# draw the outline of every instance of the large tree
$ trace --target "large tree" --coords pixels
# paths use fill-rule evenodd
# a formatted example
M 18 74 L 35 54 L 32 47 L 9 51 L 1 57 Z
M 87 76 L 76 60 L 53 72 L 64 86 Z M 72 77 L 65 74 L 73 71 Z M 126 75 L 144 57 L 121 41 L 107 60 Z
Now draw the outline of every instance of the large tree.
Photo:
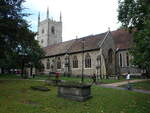
M 20 32 L 19 30 L 23 28 L 23 27 L 26 22 L 23 18 L 26 14 L 23 14 L 22 12 L 23 8 L 22 7 L 22 3 L 25 1 L 23 0 L 1 0 L 0 3 L 0 54 L 1 52 L 0 57 L 5 58 L 7 54 L 11 52 L 18 44 L 17 41 L 19 37 L 17 37 L 18 33 Z
M 141 68 L 145 69 L 147 73 L 150 73 L 150 1 L 148 0 L 119 0 L 119 8 L 118 13 L 119 11 L 118 20 L 122 23 L 122 27 L 126 29 L 131 33 L 133 34 L 133 46 L 131 52 L 134 58 L 133 60 L 133 64 L 138 66 Z
M 23 71 L 24 66 L 28 64 L 29 63 L 33 63 L 31 64 L 37 65 L 38 62 L 39 64 L 39 60 L 42 56 L 43 58 L 44 53 L 43 51 L 38 44 L 38 43 L 34 38 L 36 34 L 29 29 L 29 25 L 30 26 L 26 20 L 23 18 L 25 17 L 29 15 L 30 14 L 24 13 L 23 12 L 24 8 L 22 5 L 24 2 L 24 0 L 0 0 L 0 68 L 6 68 L 10 69 L 15 68 L 22 68 Z

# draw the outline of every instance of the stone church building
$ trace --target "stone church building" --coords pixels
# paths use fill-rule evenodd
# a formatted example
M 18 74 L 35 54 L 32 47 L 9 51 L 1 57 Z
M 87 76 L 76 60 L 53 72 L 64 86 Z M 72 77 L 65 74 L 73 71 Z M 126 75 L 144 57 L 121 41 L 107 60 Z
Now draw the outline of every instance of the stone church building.
M 62 41 L 62 26 L 61 13 L 60 16 L 60 20 L 58 21 L 53 20 L 49 18 L 49 12 L 47 9 L 47 17 L 44 21 L 40 21 L 40 16 L 39 14 L 38 21 L 38 33 L 37 38 L 39 42 L 39 43 L 46 53 L 46 57 L 42 59 L 42 63 L 44 64 L 44 68 L 43 73 L 47 74 L 50 72 L 59 72 L 65 74 L 69 74 L 75 76 L 79 76 L 83 73 L 86 77 L 87 76 L 93 75 L 95 73 L 98 77 L 105 78 L 108 76 L 113 75 L 123 75 L 130 71 L 130 73 L 137 75 L 137 74 L 141 73 L 141 70 L 132 65 L 131 66 L 130 60 L 133 58 L 131 57 L 128 51 L 131 47 L 132 43 L 132 36 L 127 31 L 120 29 L 113 31 L 109 30 L 103 33 L 94 35 L 91 35 L 84 37 L 76 39 L 63 42 Z

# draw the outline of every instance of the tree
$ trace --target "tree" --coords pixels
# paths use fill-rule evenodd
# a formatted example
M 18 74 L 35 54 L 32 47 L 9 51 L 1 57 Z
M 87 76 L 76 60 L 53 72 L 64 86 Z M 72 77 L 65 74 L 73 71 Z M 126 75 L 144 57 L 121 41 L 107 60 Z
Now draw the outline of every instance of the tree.
M 8 52 L 9 54 L 18 44 L 17 45 L 17 40 L 18 40 L 16 35 L 19 33 L 19 29 L 27 22 L 23 19 L 23 17 L 28 14 L 26 14 L 22 13 L 23 8 L 22 7 L 22 3 L 25 1 L 23 0 L 1 0 L 0 3 L 0 51 L 1 55 L 0 53 L 0 58 L 5 58 Z
M 119 11 L 118 20 L 122 23 L 122 27 L 126 29 L 131 33 L 133 34 L 133 46 L 131 50 L 131 56 L 132 54 L 134 58 L 133 60 L 133 64 L 138 66 L 143 69 L 145 69 L 147 73 L 150 73 L 150 1 L 148 0 L 122 0 L 124 1 L 119 0 L 119 8 L 118 13 Z
M 9 69 L 16 68 L 21 68 L 22 70 L 22 76 L 23 74 L 24 67 L 30 63 L 30 62 L 34 64 L 35 66 L 38 62 L 39 64 L 39 59 L 44 56 L 44 52 L 43 51 L 38 44 L 38 43 L 34 38 L 36 34 L 29 29 L 30 25 L 29 26 L 28 22 L 23 18 L 29 15 L 28 13 L 23 13 L 24 8 L 23 8 L 22 4 L 24 3 L 24 0 L 1 0 L 0 3 L 0 68 L 5 68 Z

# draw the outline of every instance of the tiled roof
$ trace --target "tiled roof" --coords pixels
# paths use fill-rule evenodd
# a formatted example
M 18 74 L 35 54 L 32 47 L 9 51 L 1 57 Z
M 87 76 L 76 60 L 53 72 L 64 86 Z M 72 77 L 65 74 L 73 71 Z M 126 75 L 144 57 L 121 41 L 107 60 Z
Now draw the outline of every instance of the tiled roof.
M 83 38 L 84 40 L 84 48 L 85 46 L 84 50 L 86 51 L 89 50 L 98 49 L 98 45 L 102 40 L 105 37 L 106 33 L 102 33 L 104 34 L 92 35 L 85 37 L 81 38 L 68 41 L 59 43 L 57 44 L 51 45 L 47 47 L 44 48 L 45 53 L 46 51 L 46 56 L 50 56 L 62 54 L 65 54 L 66 52 L 69 53 L 81 52 L 83 49 Z
M 81 38 L 68 41 L 63 42 L 45 47 L 44 50 L 46 52 L 46 56 L 51 56 L 63 54 L 68 53 L 72 53 L 81 52 L 83 49 L 83 39 L 84 41 L 84 50 L 86 51 L 91 50 L 98 49 L 100 44 L 106 35 L 108 33 L 106 32 L 101 34 L 96 35 L 92 35 Z M 120 29 L 119 30 L 113 31 L 111 33 L 115 43 L 116 47 L 116 48 L 123 49 L 127 49 L 131 47 L 131 33 L 130 35 L 127 31 Z
M 129 32 L 122 29 L 117 29 L 119 30 L 113 31 L 111 33 L 115 43 L 116 48 L 123 49 L 127 49 L 131 48 L 132 43 L 131 45 L 132 41 L 132 36 Z
M 51 45 L 47 47 L 44 48 L 45 53 L 46 51 L 46 56 L 51 56 L 55 55 L 62 54 L 66 53 L 71 46 L 74 42 L 76 40 L 69 40 L 71 41 L 62 42 L 57 44 Z
M 98 49 L 100 47 L 98 47 L 100 42 L 102 41 L 106 34 L 107 33 L 102 33 L 104 34 L 92 35 L 78 39 L 76 39 L 76 40 L 72 45 L 70 52 L 70 53 L 79 52 L 83 50 L 83 39 L 84 41 L 84 49 L 85 51 L 88 50 Z

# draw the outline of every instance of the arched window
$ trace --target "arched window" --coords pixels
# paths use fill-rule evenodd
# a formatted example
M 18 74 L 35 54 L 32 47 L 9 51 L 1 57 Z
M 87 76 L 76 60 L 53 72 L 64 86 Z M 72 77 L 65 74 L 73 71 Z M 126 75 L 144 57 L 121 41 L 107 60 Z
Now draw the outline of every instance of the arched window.
M 113 58 L 113 50 L 111 49 L 109 49 L 108 54 L 108 60 L 109 64 L 112 64 Z
M 73 59 L 73 68 L 78 68 L 78 61 L 77 56 L 74 56 Z
M 119 57 L 119 62 L 121 68 L 122 66 L 122 54 L 120 52 Z
M 61 62 L 60 57 L 58 57 L 57 62 L 57 69 L 61 69 Z
M 129 55 L 130 54 L 126 53 L 126 63 L 128 67 L 129 65 Z
M 85 59 L 85 68 L 91 68 L 91 58 L 89 54 L 86 54 Z
M 47 67 L 46 65 L 47 69 L 50 69 L 50 62 L 48 58 L 47 60 Z
M 55 27 L 53 25 L 51 28 L 51 33 L 54 34 L 55 34 Z

